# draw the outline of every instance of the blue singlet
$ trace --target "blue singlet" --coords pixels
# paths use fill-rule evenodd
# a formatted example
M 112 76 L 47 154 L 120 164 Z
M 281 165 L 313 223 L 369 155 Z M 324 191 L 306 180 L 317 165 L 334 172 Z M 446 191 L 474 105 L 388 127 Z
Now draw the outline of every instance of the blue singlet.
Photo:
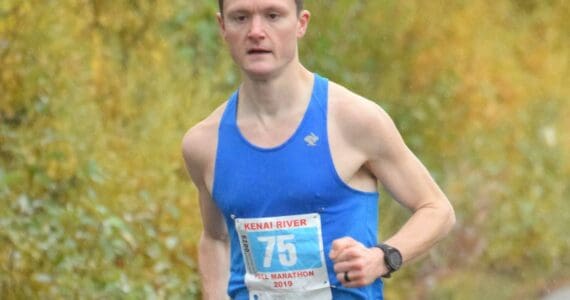
M 234 93 L 228 102 L 220 123 L 214 174 L 213 199 L 223 214 L 226 222 L 230 239 L 231 255 L 231 266 L 228 293 L 232 299 L 302 299 L 358 299 L 383 299 L 383 285 L 380 279 L 363 288 L 344 288 L 337 279 L 329 256 L 332 240 L 349 235 L 370 248 L 377 243 L 379 193 L 359 191 L 348 186 L 339 176 L 333 164 L 328 142 L 327 127 L 328 80 L 316 74 L 311 98 L 302 121 L 292 136 L 281 145 L 273 148 L 261 148 L 248 142 L 240 132 L 236 122 L 238 99 L 238 92 Z

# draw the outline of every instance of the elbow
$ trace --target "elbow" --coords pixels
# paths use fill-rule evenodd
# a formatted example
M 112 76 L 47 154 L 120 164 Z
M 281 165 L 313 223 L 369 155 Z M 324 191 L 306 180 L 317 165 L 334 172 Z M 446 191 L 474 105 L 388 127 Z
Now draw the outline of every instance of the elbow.
M 200 243 L 208 244 L 209 243 L 225 243 L 225 244 L 229 243 L 229 235 L 225 232 L 219 232 L 209 233 L 205 231 L 203 231 L 201 236 L 200 239 Z
M 456 217 L 455 212 L 452 206 L 448 201 L 447 204 L 445 211 L 444 218 L 443 217 L 444 223 L 445 233 L 446 235 L 452 230 L 456 223 Z
M 217 247 L 221 245 L 226 246 L 224 245 L 229 245 L 229 239 L 228 235 L 224 232 L 209 232 L 205 230 L 201 234 L 198 244 L 200 251 L 204 251 L 208 252 L 213 247 Z

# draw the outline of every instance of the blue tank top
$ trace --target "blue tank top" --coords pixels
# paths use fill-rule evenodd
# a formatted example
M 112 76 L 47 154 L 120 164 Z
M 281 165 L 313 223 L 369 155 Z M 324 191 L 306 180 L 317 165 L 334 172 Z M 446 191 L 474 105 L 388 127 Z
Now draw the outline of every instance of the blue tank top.
M 264 299 L 269 298 L 288 299 L 285 295 L 292 289 L 310 290 L 316 286 L 334 299 L 383 299 L 383 285 L 380 279 L 363 288 L 344 288 L 336 278 L 331 260 L 328 256 L 333 240 L 346 236 L 351 237 L 370 248 L 377 243 L 379 193 L 360 191 L 350 187 L 340 178 L 333 164 L 328 142 L 327 125 L 328 80 L 315 74 L 312 95 L 305 113 L 298 127 L 292 136 L 281 145 L 271 148 L 262 148 L 248 142 L 240 132 L 236 121 L 239 91 L 235 92 L 228 101 L 220 123 L 214 174 L 213 199 L 225 218 L 230 240 L 230 275 L 228 293 L 232 299 Z M 312 296 L 308 291 L 304 299 L 326 299 L 331 297 Z M 273 290 L 279 297 L 270 296 Z M 293 295 L 292 299 L 301 299 Z M 264 289 L 270 290 L 265 295 Z

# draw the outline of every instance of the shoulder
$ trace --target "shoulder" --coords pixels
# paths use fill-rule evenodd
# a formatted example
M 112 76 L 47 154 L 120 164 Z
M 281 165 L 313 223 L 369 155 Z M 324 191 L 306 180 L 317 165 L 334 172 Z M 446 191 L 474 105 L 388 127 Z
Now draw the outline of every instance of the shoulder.
M 185 134 L 182 140 L 182 145 L 181 145 L 183 157 L 189 170 L 190 174 L 193 178 L 202 173 L 212 164 L 215 157 L 215 153 L 217 145 L 219 124 L 226 106 L 227 102 L 220 106 L 207 117 L 190 128 Z
M 374 102 L 361 96 L 338 84 L 331 82 L 329 86 L 329 116 L 331 120 L 330 125 L 347 143 L 357 147 L 361 150 L 368 153 L 377 153 L 383 149 L 389 144 L 401 140 L 400 135 L 392 119 L 384 109 Z

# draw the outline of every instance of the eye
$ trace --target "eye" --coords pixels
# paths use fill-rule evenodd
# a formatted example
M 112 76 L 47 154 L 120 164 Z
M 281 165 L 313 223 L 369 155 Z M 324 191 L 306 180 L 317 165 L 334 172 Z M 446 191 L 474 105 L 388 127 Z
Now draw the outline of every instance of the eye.
M 274 20 L 278 19 L 279 18 L 279 14 L 277 13 L 276 13 L 272 12 L 274 13 L 269 13 L 268 16 L 269 19 Z
M 245 15 L 236 15 L 232 16 L 232 19 L 236 22 L 240 22 L 240 23 L 245 21 L 247 20 L 247 16 Z

